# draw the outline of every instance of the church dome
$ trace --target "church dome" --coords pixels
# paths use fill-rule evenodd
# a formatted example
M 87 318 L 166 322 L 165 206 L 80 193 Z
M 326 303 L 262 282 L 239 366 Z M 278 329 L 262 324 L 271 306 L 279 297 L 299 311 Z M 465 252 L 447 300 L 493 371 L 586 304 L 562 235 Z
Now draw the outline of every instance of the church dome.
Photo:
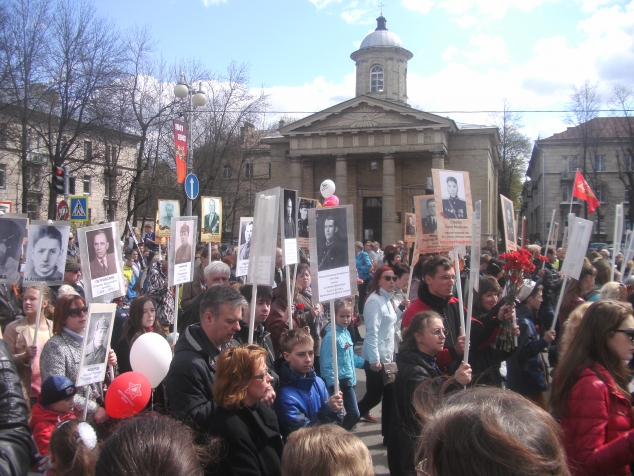
M 397 47 L 404 48 L 403 43 L 399 36 L 394 33 L 387 30 L 386 25 L 386 20 L 383 16 L 377 17 L 377 27 L 375 31 L 367 35 L 362 42 L 359 49 L 375 47 Z

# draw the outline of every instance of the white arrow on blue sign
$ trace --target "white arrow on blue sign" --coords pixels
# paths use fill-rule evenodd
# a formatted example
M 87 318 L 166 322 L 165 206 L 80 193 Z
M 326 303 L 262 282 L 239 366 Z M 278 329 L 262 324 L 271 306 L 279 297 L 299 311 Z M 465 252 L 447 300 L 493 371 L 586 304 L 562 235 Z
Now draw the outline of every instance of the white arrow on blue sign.
M 191 173 L 186 176 L 185 182 L 185 191 L 187 196 L 190 200 L 194 200 L 198 196 L 199 190 L 199 181 L 195 174 Z

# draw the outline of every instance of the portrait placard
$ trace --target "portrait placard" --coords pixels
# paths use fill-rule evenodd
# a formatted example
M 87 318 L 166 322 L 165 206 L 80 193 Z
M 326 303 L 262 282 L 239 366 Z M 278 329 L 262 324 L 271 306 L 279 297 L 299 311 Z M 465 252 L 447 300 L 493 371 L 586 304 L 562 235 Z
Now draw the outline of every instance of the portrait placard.
M 222 197 L 210 197 L 206 196 L 201 198 L 202 207 L 201 230 L 201 242 L 221 242 L 222 224 Z
M 194 271 L 195 247 L 195 237 L 197 233 L 198 216 L 186 216 L 182 217 L 172 217 L 171 228 L 174 232 L 169 242 L 168 286 L 172 286 L 193 281 Z
M 55 285 L 63 283 L 70 225 L 66 222 L 32 221 L 29 228 L 29 236 L 23 283 L 42 283 L 48 285 Z
M 280 203 L 281 210 L 279 216 L 283 218 L 280 221 L 280 235 L 282 239 L 282 252 L 283 266 L 291 265 L 298 263 L 297 220 L 297 190 L 282 189 L 282 199 Z
M 560 273 L 578 280 L 580 276 L 584 261 L 585 256 L 590 238 L 592 233 L 593 222 L 591 221 L 576 217 L 572 223 L 572 231 L 570 232 L 569 245 L 563 265 Z
M 256 194 L 253 225 L 253 231 L 246 284 L 263 285 L 273 286 L 274 281 L 276 249 L 277 241 L 281 188 L 277 187 Z
M 103 224 L 77 229 L 77 241 L 80 246 L 80 253 L 82 272 L 84 277 L 86 302 L 108 302 L 126 294 L 123 277 L 119 227 L 117 221 Z
M 10 284 L 11 285 L 17 283 L 20 276 L 20 258 L 23 252 L 25 240 L 28 233 L 28 218 L 11 214 L 5 214 L 0 217 L 0 283 Z
M 240 217 L 239 245 L 236 269 L 236 277 L 245 276 L 248 274 L 249 259 L 251 247 L 251 243 L 253 234 L 253 217 Z
M 171 227 L 172 217 L 180 217 L 180 202 L 176 200 L 159 200 L 158 204 L 156 236 L 162 238 L 171 236 Z
M 506 252 L 517 251 L 517 245 L 514 215 L 514 203 L 504 195 L 500 194 L 500 199 L 502 211 L 503 225 L 505 232 L 505 246 Z
M 482 248 L 481 223 L 481 206 L 482 202 L 479 200 L 475 202 L 474 215 L 475 234 L 472 241 L 471 258 L 471 270 L 472 272 L 471 279 L 473 283 L 473 288 L 476 292 L 479 291 L 479 267 L 475 266 L 474 263 L 479 263 Z
M 308 209 L 316 208 L 318 201 L 313 199 L 299 197 L 299 204 L 298 206 L 299 210 L 297 223 L 298 237 L 298 246 L 302 248 L 308 248 L 309 244 Z
M 418 240 L 417 247 L 418 253 L 433 253 L 452 250 L 452 246 L 441 246 L 438 240 L 438 221 L 436 203 L 434 195 L 414 196 L 415 214 L 415 219 L 418 229 Z
M 471 231 L 472 199 L 471 195 L 469 173 L 461 171 L 454 171 L 442 169 L 432 169 L 436 208 L 441 211 L 438 215 L 438 238 L 440 245 L 471 245 Z
M 84 337 L 81 355 L 80 365 L 75 386 L 81 386 L 101 382 L 104 380 L 107 367 L 108 355 L 113 328 L 113 324 L 117 306 L 113 303 L 91 303 L 88 307 L 88 312 L 86 330 Z
M 352 205 L 330 207 L 308 210 L 310 235 L 309 242 L 313 299 L 320 302 L 351 296 L 356 293 L 356 268 L 354 244 L 354 228 L 353 209 Z
M 404 243 L 414 243 L 416 240 L 416 217 L 415 213 L 406 213 L 405 225 L 404 236 Z

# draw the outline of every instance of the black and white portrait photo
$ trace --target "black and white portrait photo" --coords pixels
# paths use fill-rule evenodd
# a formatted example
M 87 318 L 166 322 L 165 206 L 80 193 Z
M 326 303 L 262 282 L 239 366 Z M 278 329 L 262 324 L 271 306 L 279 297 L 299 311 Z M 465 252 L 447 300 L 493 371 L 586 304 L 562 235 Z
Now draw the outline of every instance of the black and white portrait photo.
M 316 235 L 318 257 L 317 266 L 318 272 L 349 266 L 348 253 L 346 209 L 342 208 L 337 209 L 325 208 L 316 211 Z
M 467 219 L 467 208 L 465 196 L 465 190 L 461 174 L 449 174 L 441 172 L 440 174 L 442 189 L 442 195 L 443 217 L 450 219 Z
M 297 237 L 296 228 L 296 209 L 295 211 L 296 203 L 296 190 L 286 190 L 285 188 L 283 195 L 283 223 L 284 239 L 292 239 Z
M 415 215 L 411 213 L 406 213 L 405 234 L 405 236 L 415 236 L 416 231 L 415 220 Z
M 108 276 L 118 272 L 117 266 L 117 262 L 114 251 L 115 241 L 113 237 L 111 228 L 103 228 L 103 229 L 87 233 L 88 247 L 88 253 L 90 257 L 90 266 L 91 280 Z
M 435 200 L 432 195 L 432 198 L 421 199 L 420 204 L 422 227 L 422 234 L 433 234 L 437 233 L 437 227 L 438 227 L 436 211 L 436 205 Z
M 175 260 L 175 264 L 190 263 L 193 259 L 193 238 L 195 230 L 192 230 L 192 223 L 187 221 L 179 221 L 176 222 L 176 236 L 172 238 L 176 241 L 176 248 L 174 260 Z
M 92 365 L 102 364 L 107 361 L 108 339 L 110 327 L 109 314 L 103 313 L 95 313 L 90 316 L 89 328 L 85 338 L 87 339 L 84 355 L 84 365 Z
M 169 230 L 171 225 L 171 221 L 172 217 L 176 217 L 180 216 L 180 203 L 177 201 L 159 200 L 159 223 L 160 229 L 165 230 Z M 169 233 L 166 235 L 169 236 Z
M 70 226 L 62 226 L 50 225 L 45 222 L 35 222 L 31 224 L 29 232 L 29 242 L 26 260 L 26 268 L 24 276 L 24 282 L 38 282 L 50 284 L 58 283 L 62 283 L 65 269 L 66 251 L 70 230 Z
M 20 255 L 21 257 L 24 238 L 26 237 L 28 220 L 27 218 L 13 218 L 5 217 L 0 219 L 0 282 L 13 284 L 18 281 L 19 275 Z
M 299 198 L 299 202 L 298 227 L 298 238 L 309 238 L 308 221 L 308 210 L 316 207 L 316 202 L 317 201 L 303 198 Z
M 206 233 L 218 234 L 220 229 L 220 216 L 218 213 L 219 209 L 218 204 L 218 199 L 214 198 L 205 198 L 205 213 L 204 218 L 203 227 Z
M 248 218 L 241 222 L 240 243 L 238 257 L 241 260 L 248 260 L 250 255 L 251 245 L 253 226 L 253 220 Z
M 515 242 L 515 234 L 513 212 L 513 206 L 510 201 L 506 202 L 505 200 L 504 205 L 505 220 L 506 230 L 506 234 L 507 240 Z

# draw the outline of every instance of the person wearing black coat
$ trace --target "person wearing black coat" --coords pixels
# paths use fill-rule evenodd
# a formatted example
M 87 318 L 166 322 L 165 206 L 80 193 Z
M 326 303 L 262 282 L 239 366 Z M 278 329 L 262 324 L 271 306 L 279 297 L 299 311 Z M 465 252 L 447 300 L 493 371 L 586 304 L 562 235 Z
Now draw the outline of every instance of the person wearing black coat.
M 17 476 L 26 475 L 30 465 L 31 435 L 28 419 L 28 410 L 18 373 L 8 345 L 0 339 L 0 476 Z
M 403 339 L 397 359 L 398 371 L 395 382 L 388 437 L 388 464 L 391 475 L 416 476 L 415 463 L 416 443 L 422 429 L 413 402 L 415 391 L 424 381 L 431 381 L 430 386 L 441 388 L 447 377 L 436 363 L 436 355 L 443 350 L 447 331 L 444 326 L 442 317 L 434 311 L 425 311 L 416 315 L 407 329 L 403 332 Z M 463 362 L 453 377 L 463 386 L 471 381 L 471 370 L 469 365 Z
M 265 360 L 266 350 L 256 345 L 245 344 L 229 348 L 218 357 L 216 380 L 213 387 L 214 397 L 218 405 L 209 428 L 209 433 L 222 439 L 224 446 L 224 454 L 219 463 L 219 474 L 227 476 L 281 476 L 281 459 L 284 446 L 275 412 L 262 403 L 270 391 L 273 378 L 269 373 Z

